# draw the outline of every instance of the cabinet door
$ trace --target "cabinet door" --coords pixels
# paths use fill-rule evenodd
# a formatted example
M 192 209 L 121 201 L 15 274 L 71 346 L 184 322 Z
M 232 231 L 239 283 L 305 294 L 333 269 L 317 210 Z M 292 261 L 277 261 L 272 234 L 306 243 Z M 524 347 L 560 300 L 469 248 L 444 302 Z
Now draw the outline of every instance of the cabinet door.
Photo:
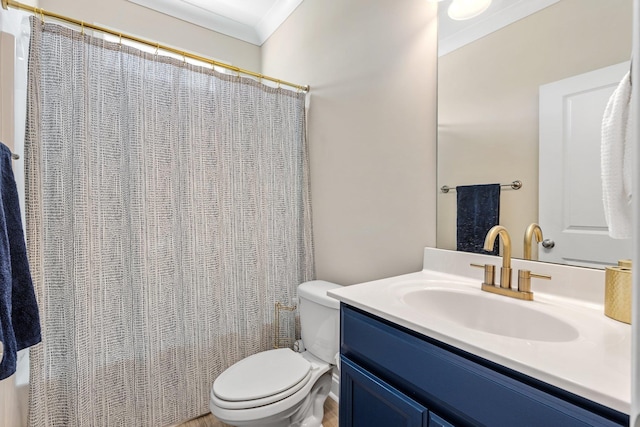
M 339 415 L 340 427 L 428 427 L 428 413 L 427 409 L 344 357 L 341 357 L 340 408 Z
M 441 418 L 437 415 L 430 411 L 429 416 L 429 427 L 455 427 L 451 424 Z

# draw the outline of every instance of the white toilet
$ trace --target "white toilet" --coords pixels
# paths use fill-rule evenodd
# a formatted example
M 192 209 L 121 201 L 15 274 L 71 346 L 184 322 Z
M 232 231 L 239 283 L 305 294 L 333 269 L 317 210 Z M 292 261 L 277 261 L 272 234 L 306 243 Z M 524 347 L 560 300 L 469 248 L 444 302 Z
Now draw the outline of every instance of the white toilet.
M 265 351 L 248 357 L 236 363 L 223 372 L 214 382 L 211 393 L 210 410 L 220 421 L 233 426 L 287 427 L 321 427 L 324 403 L 331 389 L 332 369 L 337 360 L 339 348 L 339 302 L 326 295 L 327 290 L 337 288 L 341 285 L 318 280 L 303 283 L 298 287 L 299 309 L 302 341 L 306 350 L 299 354 L 287 348 Z

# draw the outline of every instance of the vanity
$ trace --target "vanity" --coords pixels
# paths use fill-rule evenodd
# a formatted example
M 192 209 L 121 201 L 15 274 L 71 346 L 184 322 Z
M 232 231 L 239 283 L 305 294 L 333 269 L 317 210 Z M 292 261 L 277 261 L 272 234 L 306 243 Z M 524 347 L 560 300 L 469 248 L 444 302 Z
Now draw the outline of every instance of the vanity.
M 426 248 L 421 272 L 349 286 L 328 293 L 341 301 L 341 354 L 340 427 L 413 426 L 628 426 L 631 407 L 631 326 L 604 316 L 604 271 L 551 263 L 590 265 L 600 268 L 632 255 L 631 240 L 608 239 L 600 186 L 600 126 L 603 109 L 614 88 L 628 70 L 628 53 L 632 47 L 632 1 L 586 2 L 578 0 L 511 2 L 499 19 L 469 20 L 469 28 L 447 17 L 448 1 L 438 4 L 438 144 L 437 244 L 441 249 Z M 539 259 L 545 263 L 514 259 L 511 273 L 499 257 L 450 251 L 458 247 L 458 207 L 455 186 L 501 183 L 499 223 L 520 235 L 529 225 L 540 224 L 544 230 L 536 239 L 543 247 L 515 245 L 514 257 Z M 504 281 L 499 269 L 519 282 L 518 270 L 525 272 L 516 291 L 493 286 Z M 479 270 L 469 264 L 496 266 Z M 515 17 L 504 26 L 494 24 Z M 586 113 L 589 119 L 571 115 Z M 532 301 L 510 298 L 524 296 Z
M 630 326 L 608 318 L 602 312 L 604 272 L 600 270 L 514 260 L 514 268 L 521 268 L 552 276 L 552 281 L 533 281 L 534 301 L 522 301 L 481 291 L 482 273 L 469 264 L 499 263 L 499 257 L 425 248 L 424 269 L 419 272 L 333 290 L 328 293 L 341 301 L 341 358 L 340 423 L 341 427 L 362 426 L 617 426 L 628 425 L 630 406 Z

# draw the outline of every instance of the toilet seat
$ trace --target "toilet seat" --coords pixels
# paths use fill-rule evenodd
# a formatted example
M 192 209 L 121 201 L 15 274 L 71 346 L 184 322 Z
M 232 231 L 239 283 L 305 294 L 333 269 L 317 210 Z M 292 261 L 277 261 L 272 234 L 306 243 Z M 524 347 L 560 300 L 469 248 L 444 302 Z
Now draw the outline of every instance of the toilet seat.
M 266 351 L 252 355 L 238 362 L 227 369 L 215 380 L 212 390 L 212 397 L 219 408 L 232 409 L 244 409 L 267 405 L 286 398 L 295 393 L 306 385 L 311 377 L 312 369 L 312 364 L 300 355 L 287 348 Z

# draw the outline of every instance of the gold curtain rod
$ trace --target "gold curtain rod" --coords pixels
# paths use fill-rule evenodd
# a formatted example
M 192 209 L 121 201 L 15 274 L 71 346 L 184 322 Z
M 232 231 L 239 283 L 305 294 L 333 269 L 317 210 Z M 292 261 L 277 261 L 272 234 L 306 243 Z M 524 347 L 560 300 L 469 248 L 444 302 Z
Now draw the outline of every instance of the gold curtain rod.
M 112 30 L 52 12 L 33 6 L 28 5 L 12 0 L 1 0 L 2 7 L 6 10 L 10 7 L 16 9 L 22 10 L 33 13 L 35 16 L 39 15 L 43 18 L 45 16 L 70 23 L 80 27 L 102 32 L 139 43 L 159 49 L 177 54 L 185 58 L 189 58 L 227 69 L 237 73 L 251 76 L 261 80 L 266 80 L 290 87 L 307 93 L 311 88 L 307 85 L 299 85 L 251 71 L 227 64 L 194 54 L 183 51 L 167 46 L 123 33 L 117 32 Z

